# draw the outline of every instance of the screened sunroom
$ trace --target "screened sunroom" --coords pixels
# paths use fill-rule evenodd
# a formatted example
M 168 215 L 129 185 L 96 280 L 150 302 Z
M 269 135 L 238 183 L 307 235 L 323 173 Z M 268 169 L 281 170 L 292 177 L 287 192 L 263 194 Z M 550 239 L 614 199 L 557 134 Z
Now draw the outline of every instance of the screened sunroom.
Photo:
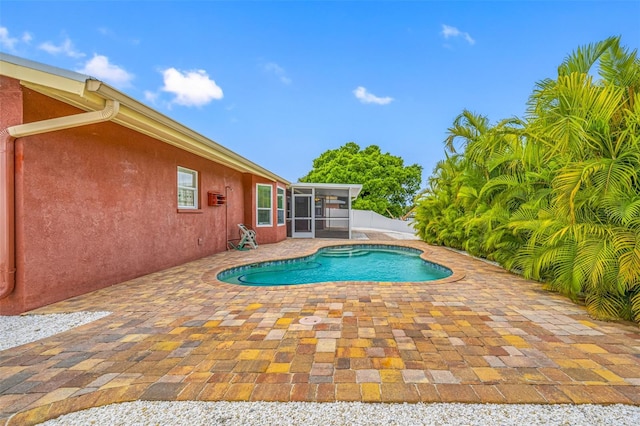
M 356 199 L 363 185 L 355 184 L 297 183 L 291 185 L 287 191 L 287 236 L 294 238 L 343 238 L 350 239 L 352 222 L 351 205 L 352 201 Z

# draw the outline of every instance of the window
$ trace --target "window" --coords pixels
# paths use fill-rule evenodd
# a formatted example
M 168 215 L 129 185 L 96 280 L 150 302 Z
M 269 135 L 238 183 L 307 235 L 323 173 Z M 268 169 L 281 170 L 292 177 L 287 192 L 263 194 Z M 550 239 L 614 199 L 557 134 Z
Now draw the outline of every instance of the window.
M 285 224 L 285 189 L 278 187 L 277 190 L 277 225 L 281 225 Z
M 257 226 L 272 226 L 272 185 L 265 185 L 257 184 Z
M 178 167 L 177 175 L 178 193 L 178 209 L 198 209 L 198 172 L 193 170 L 187 169 L 182 167 Z

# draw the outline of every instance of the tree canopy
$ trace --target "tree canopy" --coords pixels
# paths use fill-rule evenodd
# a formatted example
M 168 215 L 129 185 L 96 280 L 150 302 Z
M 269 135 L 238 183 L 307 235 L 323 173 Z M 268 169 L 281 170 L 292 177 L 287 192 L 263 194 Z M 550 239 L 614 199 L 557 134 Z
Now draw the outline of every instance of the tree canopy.
M 402 158 L 386 153 L 382 153 L 379 147 L 375 145 L 371 145 L 361 150 L 355 142 L 349 142 L 339 148 L 326 151 L 313 161 L 313 169 L 305 176 L 301 178 L 299 182 L 362 184 L 363 188 L 353 205 L 354 209 L 371 210 L 386 216 L 397 217 L 405 213 L 413 205 L 413 201 L 420 188 L 421 182 L 422 167 L 416 164 L 405 166 Z
M 445 143 L 446 158 L 437 165 L 416 210 L 416 227 L 421 237 L 428 242 L 463 249 L 473 254 L 495 260 L 513 271 L 547 283 L 549 288 L 584 302 L 592 316 L 603 319 L 625 318 L 640 323 L 640 61 L 636 53 L 621 46 L 619 37 L 612 37 L 600 42 L 579 48 L 559 66 L 557 78 L 539 81 L 529 99 L 526 118 L 505 120 L 493 125 L 482 115 L 465 110 L 455 119 Z

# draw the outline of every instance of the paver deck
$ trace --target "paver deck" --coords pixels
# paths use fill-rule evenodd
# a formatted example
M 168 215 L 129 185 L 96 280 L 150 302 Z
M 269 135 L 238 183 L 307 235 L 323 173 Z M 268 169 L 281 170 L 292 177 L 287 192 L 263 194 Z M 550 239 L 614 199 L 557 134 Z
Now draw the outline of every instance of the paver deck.
M 540 283 L 527 280 L 479 260 L 418 241 L 380 241 L 423 249 L 426 258 L 452 268 L 455 277 L 436 282 L 416 283 L 328 283 L 284 287 L 247 287 L 225 284 L 215 279 L 220 270 L 245 263 L 310 254 L 322 245 L 346 243 L 333 240 L 287 240 L 280 243 L 260 246 L 259 250 L 225 252 L 42 308 L 32 313 L 54 313 L 84 311 L 112 311 L 113 315 L 49 338 L 0 352 L 0 424 L 32 424 L 77 410 L 113 403 L 135 400 L 439 402 L 640 404 L 640 329 L 634 324 L 593 321 L 582 307 L 557 294 L 544 291 Z M 303 324 L 309 316 L 321 317 L 318 324 Z

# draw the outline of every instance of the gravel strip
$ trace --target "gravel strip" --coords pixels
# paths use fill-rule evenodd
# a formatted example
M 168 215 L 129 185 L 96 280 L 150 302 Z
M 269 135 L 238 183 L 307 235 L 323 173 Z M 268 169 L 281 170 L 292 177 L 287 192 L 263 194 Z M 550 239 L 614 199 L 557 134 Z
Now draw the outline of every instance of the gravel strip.
M 3 350 L 29 343 L 48 337 L 91 322 L 99 319 L 111 314 L 111 312 L 77 312 L 73 313 L 38 315 L 4 316 L 0 316 L 0 350 Z
M 65 415 L 41 424 L 46 426 L 61 425 L 69 426 L 102 425 L 173 425 L 177 426 L 240 425 L 320 425 L 324 426 L 341 425 L 366 426 L 417 425 L 582 425 L 586 426 L 607 425 L 629 425 L 637 426 L 640 422 L 640 407 L 621 405 L 509 405 L 487 404 L 394 404 L 349 402 L 321 403 L 290 402 L 286 403 L 264 402 L 201 402 L 189 401 L 175 402 L 137 401 L 126 403 L 109 405 Z
M 640 406 L 614 405 L 604 405 L 466 404 L 435 403 L 399 404 L 347 402 L 325 403 L 295 402 L 282 403 L 265 402 L 137 401 L 119 404 L 113 404 L 72 413 L 42 423 L 42 425 L 125 425 L 129 426 L 158 425 L 192 426 L 227 425 L 320 425 L 324 426 L 341 425 L 365 426 L 382 425 L 386 426 L 443 425 L 582 425 L 586 426 L 605 425 L 631 425 L 636 426 L 640 424 Z M 107 316 L 111 312 L 76 312 L 78 313 L 15 316 L 0 316 L 0 350 L 8 349 L 54 335 Z

